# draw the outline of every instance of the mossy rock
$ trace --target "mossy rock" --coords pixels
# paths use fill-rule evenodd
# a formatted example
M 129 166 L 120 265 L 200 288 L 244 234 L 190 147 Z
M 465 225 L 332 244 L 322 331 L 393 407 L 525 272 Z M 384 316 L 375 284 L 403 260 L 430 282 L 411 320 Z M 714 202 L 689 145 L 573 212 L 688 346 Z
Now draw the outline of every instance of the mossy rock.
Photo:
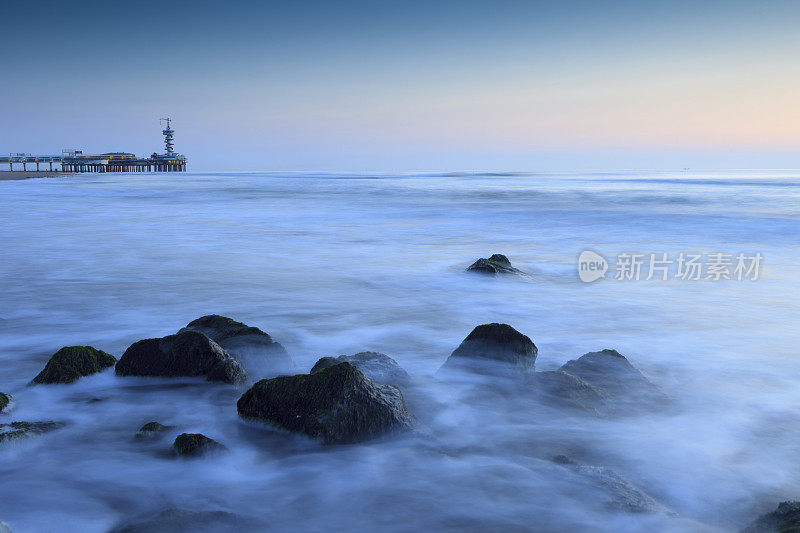
M 13 397 L 9 395 L 4 393 L 0 393 L 0 414 L 4 410 L 11 405 L 12 401 L 13 401 Z
M 204 334 L 199 332 L 186 330 L 166 337 L 140 340 L 131 345 L 122 356 L 116 366 L 116 375 L 123 376 L 177 377 L 205 377 L 209 381 L 219 381 L 233 384 L 245 382 L 247 375 L 240 363 Z
M 51 421 L 35 422 L 16 421 L 9 424 L 0 424 L 0 443 L 19 438 L 32 436 L 48 432 L 63 427 L 63 423 Z
M 263 375 L 276 375 L 295 371 L 295 366 L 289 355 L 283 346 L 262 330 L 220 315 L 206 315 L 191 322 L 180 331 L 197 331 L 204 334 L 217 343 L 228 353 L 248 366 L 249 370 L 255 369 Z
M 195 434 L 183 433 L 177 436 L 173 444 L 173 449 L 176 455 L 184 457 L 195 457 L 214 452 L 219 452 L 227 450 L 225 446 L 216 441 L 201 434 Z
M 326 444 L 343 444 L 361 442 L 393 433 L 411 430 L 415 425 L 415 420 L 407 409 L 401 392 L 397 387 L 390 385 L 380 385 L 371 381 L 351 363 L 343 362 L 308 375 L 283 376 L 259 381 L 243 394 L 237 404 L 238 414 L 245 418 L 262 420 L 283 429 L 304 434 L 312 438 L 320 439 Z
M 530 338 L 506 324 L 491 323 L 477 326 L 452 353 L 441 368 L 445 370 L 456 369 L 492 374 L 520 373 L 525 374 L 533 372 L 538 352 L 537 348 Z
M 145 424 L 139 429 L 135 435 L 136 438 L 148 438 L 153 437 L 171 428 L 173 426 L 165 426 L 156 421 L 152 421 Z
M 310 373 L 314 373 L 343 362 L 350 362 L 370 379 L 378 383 L 404 386 L 410 384 L 410 376 L 394 359 L 382 353 L 367 351 L 351 355 L 343 355 L 336 357 L 324 357 L 319 359 L 312 368 Z
M 117 361 L 115 357 L 105 352 L 96 349 L 90 346 L 71 346 L 62 348 L 52 355 L 45 367 L 31 382 L 35 384 L 60 384 L 71 383 L 82 377 L 96 373 L 115 365 Z

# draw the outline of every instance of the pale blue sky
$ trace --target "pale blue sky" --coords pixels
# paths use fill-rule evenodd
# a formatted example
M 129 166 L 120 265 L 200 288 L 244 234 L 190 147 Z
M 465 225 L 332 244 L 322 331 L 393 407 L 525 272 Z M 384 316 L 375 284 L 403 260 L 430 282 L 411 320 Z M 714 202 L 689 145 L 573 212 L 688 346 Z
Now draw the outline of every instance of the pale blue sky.
M 33 2 L 6 6 L 0 44 L 2 62 L 0 152 L 57 152 L 71 146 L 90 152 L 125 150 L 145 154 L 162 149 L 158 118 L 169 114 L 175 121 L 176 149 L 189 157 L 191 170 L 531 170 L 601 168 L 800 168 L 800 61 L 800 3 L 787 1 L 741 2 L 556 1 L 546 2 L 139 2 L 121 7 L 99 2 Z

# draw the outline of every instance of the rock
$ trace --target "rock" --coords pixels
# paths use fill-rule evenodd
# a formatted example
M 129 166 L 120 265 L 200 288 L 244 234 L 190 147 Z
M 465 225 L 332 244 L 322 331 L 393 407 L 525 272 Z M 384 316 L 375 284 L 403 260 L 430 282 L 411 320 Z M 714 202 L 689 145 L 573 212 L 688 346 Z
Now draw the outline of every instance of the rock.
M 611 510 L 632 513 L 656 513 L 674 516 L 676 513 L 659 502 L 632 483 L 612 470 L 604 467 L 581 465 L 564 455 L 559 455 L 553 458 L 554 462 L 563 466 L 584 478 L 608 497 L 606 507 Z
M 762 515 L 749 526 L 741 531 L 741 533 L 795 533 L 800 532 L 800 501 L 785 501 L 780 503 L 775 511 Z
M 135 435 L 136 438 L 149 438 L 154 436 L 158 434 L 171 428 L 173 426 L 166 426 L 154 421 L 152 421 L 145 424 L 139 429 Z
M 556 407 L 575 409 L 595 414 L 606 414 L 609 410 L 608 400 L 605 395 L 583 379 L 562 371 L 545 371 L 534 373 L 532 380 L 534 395 L 543 403 Z
M 0 413 L 1 413 L 12 405 L 13 405 L 13 397 L 10 395 L 4 393 L 0 393 Z
M 71 383 L 82 377 L 96 373 L 115 365 L 117 361 L 114 356 L 89 346 L 71 346 L 61 348 L 51 357 L 42 371 L 32 380 L 32 384 L 42 384 Z
M 578 359 L 569 361 L 562 366 L 560 370 L 581 378 L 610 398 L 616 400 L 624 400 L 633 407 L 640 408 L 655 402 L 662 404 L 668 400 L 666 396 L 623 356 L 615 350 L 606 349 L 598 352 L 589 352 Z
M 675 513 L 627 480 L 608 468 L 593 466 L 576 466 L 577 472 L 588 479 L 596 486 L 602 490 L 608 495 L 609 499 L 606 505 L 611 509 L 631 513 L 658 513 L 670 515 L 674 515 Z
M 269 375 L 275 375 L 294 371 L 295 366 L 289 355 L 283 346 L 274 340 L 266 333 L 259 329 L 220 315 L 206 315 L 191 322 L 180 331 L 192 330 L 202 332 L 219 345 L 227 352 L 240 361 L 247 363 L 249 369 L 255 368 Z
M 9 424 L 0 424 L 0 443 L 19 438 L 32 436 L 48 432 L 63 427 L 63 423 L 51 421 L 31 422 L 16 421 Z
M 388 356 L 377 352 L 365 351 L 351 356 L 343 355 L 336 357 L 324 357 L 318 360 L 310 371 L 311 374 L 343 362 L 348 362 L 354 365 L 368 378 L 377 383 L 389 385 L 406 385 L 410 383 L 410 376 L 395 360 Z
M 111 530 L 111 533 L 163 533 L 183 531 L 190 531 L 194 533 L 231 533 L 245 531 L 257 531 L 263 529 L 264 524 L 254 519 L 223 511 L 192 511 L 172 508 L 160 512 L 153 516 L 143 517 L 117 527 Z
M 467 268 L 466 271 L 495 276 L 501 274 L 521 274 L 523 272 L 513 267 L 507 257 L 501 254 L 495 254 L 488 258 L 480 258 Z
M 307 375 L 284 376 L 259 381 L 243 394 L 237 404 L 238 412 L 241 417 L 262 420 L 283 429 L 304 434 L 312 438 L 319 438 L 326 444 L 341 444 L 361 442 L 386 435 L 412 429 L 416 422 L 407 410 L 402 394 L 399 389 L 391 385 L 380 385 L 371 381 L 351 363 L 343 362 Z
M 200 332 L 187 330 L 162 338 L 140 340 L 131 345 L 122 356 L 116 366 L 116 375 L 121 376 L 186 377 L 205 376 L 208 381 L 219 381 L 232 384 L 243 383 L 248 377 L 240 364 L 216 343 Z
M 173 444 L 173 449 L 176 455 L 186 457 L 197 457 L 212 452 L 218 452 L 228 450 L 225 446 L 216 441 L 201 434 L 193 434 L 183 433 L 177 436 Z
M 528 373 L 533 372 L 538 350 L 530 338 L 522 334 L 507 324 L 492 323 L 477 326 L 452 353 L 443 365 L 441 369 L 463 369 L 475 371 L 482 373 L 506 373 L 510 371 L 516 373 Z

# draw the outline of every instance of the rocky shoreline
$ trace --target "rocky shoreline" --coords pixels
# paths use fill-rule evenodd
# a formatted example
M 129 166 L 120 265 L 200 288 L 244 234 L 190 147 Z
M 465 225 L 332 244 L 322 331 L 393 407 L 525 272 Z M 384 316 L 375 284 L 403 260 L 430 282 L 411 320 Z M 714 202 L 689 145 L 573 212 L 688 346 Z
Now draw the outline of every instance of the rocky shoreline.
M 390 356 L 376 352 L 321 357 L 306 373 L 296 373 L 296 366 L 286 349 L 266 332 L 224 316 L 207 314 L 166 337 L 140 340 L 131 344 L 119 358 L 90 346 L 68 346 L 55 351 L 29 387 L 67 386 L 86 376 L 113 369 L 117 377 L 200 378 L 228 386 L 242 393 L 231 407 L 242 420 L 253 422 L 264 431 L 303 435 L 325 446 L 338 446 L 408 437 L 436 440 L 406 398 L 409 394 L 415 398 L 414 407 L 425 406 L 424 380 L 409 373 Z M 554 370 L 536 371 L 538 349 L 531 338 L 506 323 L 478 324 L 452 352 L 432 379 L 446 387 L 466 379 L 474 381 L 484 400 L 502 405 L 504 396 L 511 394 L 525 401 L 582 417 L 614 419 L 671 409 L 671 398 L 617 350 L 607 349 L 586 353 Z M 677 514 L 649 492 L 604 465 L 582 464 L 565 454 L 540 457 L 578 476 L 608 496 L 608 508 L 616 512 Z M 131 427 L 132 447 L 142 441 L 164 439 L 164 451 L 176 458 L 213 461 L 215 455 L 227 453 L 234 445 L 197 433 L 186 433 L 152 420 L 137 429 Z M 794 531 L 800 526 L 800 503 L 784 501 L 776 511 L 758 519 L 743 532 Z M 59 420 L 15 421 L 0 424 L 0 444 L 60 430 L 65 424 Z M 197 515 L 173 509 L 162 518 L 166 523 L 191 524 Z M 11 395 L 0 392 L 0 414 L 13 413 L 14 401 Z M 498 263 L 498 253 L 478 262 Z M 236 522 L 249 519 L 234 516 L 217 517 Z M 504 270 L 477 269 L 494 275 Z M 166 438 L 174 439 L 168 448 Z

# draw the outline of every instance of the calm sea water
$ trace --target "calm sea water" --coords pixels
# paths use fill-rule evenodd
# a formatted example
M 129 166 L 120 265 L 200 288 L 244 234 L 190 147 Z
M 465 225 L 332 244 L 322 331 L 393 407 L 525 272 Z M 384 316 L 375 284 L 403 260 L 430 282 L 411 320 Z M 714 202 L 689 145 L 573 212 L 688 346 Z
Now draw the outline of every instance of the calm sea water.
M 91 175 L 0 183 L 0 280 L 0 390 L 15 395 L 18 406 L 0 420 L 56 420 L 68 423 L 64 430 L 0 447 L 0 519 L 20 531 L 104 531 L 122 521 L 169 507 L 226 511 L 263 519 L 277 530 L 430 530 L 635 531 L 736 530 L 785 499 L 800 498 L 800 282 L 800 172 L 723 172 L 478 175 L 218 174 Z M 241 391 L 221 385 L 116 377 L 109 371 L 66 386 L 25 386 L 61 345 L 91 345 L 119 356 L 136 339 L 172 334 L 194 318 L 211 313 L 227 315 L 267 331 L 286 347 L 302 372 L 321 356 L 375 350 L 392 356 L 413 375 L 437 406 L 420 414 L 432 437 L 331 448 L 237 420 L 235 402 Z M 538 369 L 551 369 L 588 351 L 616 347 L 679 403 L 672 412 L 605 421 L 530 408 L 521 400 L 493 401 L 441 386 L 430 376 L 476 324 L 506 321 L 532 338 L 539 348 Z M 613 263 L 618 253 L 761 253 L 764 258 L 758 281 L 578 281 L 575 259 L 586 248 L 602 254 Z M 582 462 L 614 469 L 676 512 L 677 516 L 613 513 L 604 508 L 604 492 L 546 458 L 557 453 L 575 454 Z M 167 455 L 172 435 L 150 444 L 132 441 L 138 427 L 150 420 L 205 434 L 229 446 L 230 454 L 196 461 L 176 461 Z M 532 278 L 484 279 L 461 272 L 476 258 L 503 252 Z

